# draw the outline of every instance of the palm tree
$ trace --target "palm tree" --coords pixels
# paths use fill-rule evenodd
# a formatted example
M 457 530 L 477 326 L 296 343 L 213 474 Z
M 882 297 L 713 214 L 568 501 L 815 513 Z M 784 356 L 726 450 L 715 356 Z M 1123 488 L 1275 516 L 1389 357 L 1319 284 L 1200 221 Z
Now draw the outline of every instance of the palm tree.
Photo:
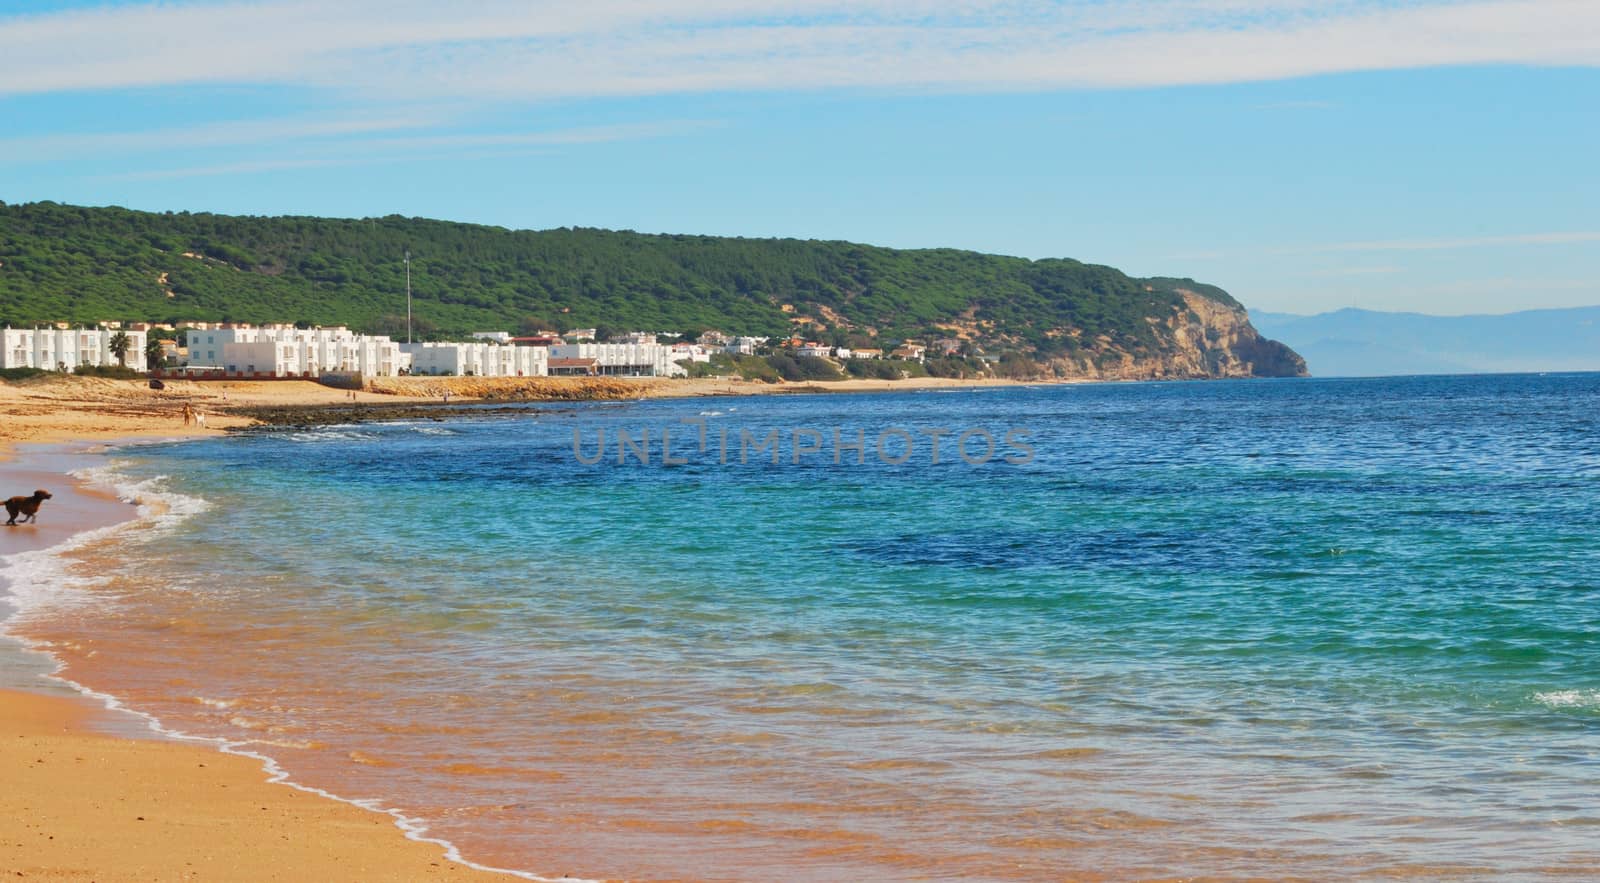
M 109 339 L 109 349 L 123 367 L 126 367 L 126 358 L 132 343 L 131 338 L 124 332 L 118 331 Z
M 165 351 L 159 339 L 153 336 L 148 339 L 144 351 L 148 370 L 154 371 L 160 368 L 165 358 Z

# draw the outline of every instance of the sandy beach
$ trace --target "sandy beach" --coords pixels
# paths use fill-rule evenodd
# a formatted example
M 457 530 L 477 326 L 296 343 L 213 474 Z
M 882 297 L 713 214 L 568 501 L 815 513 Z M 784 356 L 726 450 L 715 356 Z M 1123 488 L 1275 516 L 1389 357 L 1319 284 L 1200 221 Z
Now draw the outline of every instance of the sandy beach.
M 913 378 L 898 381 L 860 380 L 777 383 L 714 379 L 590 378 L 387 378 L 374 381 L 369 388 L 353 393 L 309 381 L 167 381 L 165 390 L 150 390 L 144 381 L 49 377 L 14 383 L 0 383 L 0 460 L 16 443 L 62 443 L 88 440 L 151 439 L 212 435 L 253 423 L 250 418 L 230 413 L 235 409 L 318 406 L 429 404 L 458 403 L 486 400 L 566 400 L 791 394 L 883 392 L 1018 385 L 1017 381 Z M 186 404 L 206 417 L 205 426 L 185 425 L 181 415 Z
M 447 860 L 439 844 L 407 840 L 391 817 L 275 783 L 256 759 L 223 754 L 208 746 L 142 736 L 143 721 L 99 706 L 42 677 L 49 662 L 9 649 L 0 658 L 0 761 L 6 787 L 0 792 L 0 876 L 50 880 L 389 880 L 506 878 Z M 0 556 L 53 547 L 84 531 L 107 527 L 135 516 L 135 508 L 64 473 L 96 442 L 159 440 L 219 434 L 254 422 L 232 409 L 442 403 L 447 389 L 453 403 L 496 398 L 616 398 L 887 391 L 968 386 L 973 383 L 938 379 L 770 384 L 720 380 L 659 380 L 564 378 L 494 382 L 471 378 L 409 379 L 354 393 L 303 381 L 168 382 L 166 390 L 150 390 L 144 382 L 81 378 L 48 378 L 0 385 L 0 477 L 7 496 L 45 487 L 55 495 L 41 510 L 40 522 L 0 531 Z M 206 415 L 206 426 L 184 425 L 184 405 Z
M 168 741 L 146 731 L 143 719 L 110 710 L 43 677 L 50 667 L 46 658 L 9 645 L 0 649 L 0 790 L 0 877 L 48 880 L 357 880 L 506 879 L 447 860 L 441 845 L 407 840 L 392 817 L 272 782 L 259 760 L 223 754 L 208 745 Z M 0 557 L 54 547 L 82 532 L 109 527 L 134 516 L 134 508 L 63 473 L 76 458 L 57 445 L 0 464 L 0 477 L 9 491 L 47 487 L 55 495 L 42 507 L 38 523 L 0 529 Z M 52 409 L 48 398 L 7 396 L 6 436 L 34 441 L 179 434 L 156 406 L 123 403 L 110 395 Z
M 384 881 L 506 879 L 446 860 L 439 845 L 405 840 L 391 817 L 269 782 L 258 761 L 187 744 L 106 736 L 104 714 L 81 701 L 0 690 L 0 775 L 7 786 L 0 790 L 0 877 L 66 881 L 227 880 L 231 881 L 340 880 Z

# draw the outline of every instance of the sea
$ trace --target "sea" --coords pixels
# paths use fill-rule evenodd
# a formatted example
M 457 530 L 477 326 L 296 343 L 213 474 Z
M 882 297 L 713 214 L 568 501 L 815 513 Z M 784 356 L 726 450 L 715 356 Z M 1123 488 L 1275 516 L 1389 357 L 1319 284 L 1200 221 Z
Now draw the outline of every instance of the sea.
M 1600 374 L 1018 386 L 867 394 L 753 396 L 529 406 L 517 414 L 457 407 L 443 420 L 321 427 L 116 449 L 81 462 L 78 474 L 139 504 L 142 518 L 53 551 L 10 558 L 10 634 L 59 660 L 58 678 L 139 715 L 160 731 L 260 756 L 283 780 L 391 813 L 408 832 L 445 842 L 471 862 L 542 879 L 730 880 L 1598 879 L 1600 858 Z

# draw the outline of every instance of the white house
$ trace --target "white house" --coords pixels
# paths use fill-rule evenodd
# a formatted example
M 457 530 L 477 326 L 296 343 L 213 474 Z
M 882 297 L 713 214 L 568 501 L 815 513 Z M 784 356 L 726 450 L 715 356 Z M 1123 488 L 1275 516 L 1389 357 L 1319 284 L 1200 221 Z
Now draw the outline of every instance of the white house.
M 502 377 L 548 376 L 550 351 L 549 347 L 519 346 L 485 342 L 428 342 L 400 345 L 402 350 L 412 358 L 411 373 L 419 375 Z
M 670 346 L 673 362 L 680 362 L 686 360 L 693 362 L 706 363 L 710 361 L 711 355 L 710 351 L 704 346 L 692 343 L 678 343 Z
M 594 359 L 595 373 L 603 375 L 652 376 L 667 377 L 687 374 L 683 367 L 676 364 L 676 358 L 671 347 L 657 344 L 597 343 L 578 343 L 553 346 L 548 349 L 551 359 Z
M 36 368 L 46 370 L 74 371 L 81 367 L 121 364 L 111 350 L 111 341 L 120 332 L 128 338 L 128 349 L 125 358 L 126 367 L 136 370 L 144 370 L 147 332 L 134 330 L 120 331 L 103 328 L 93 329 L 54 328 L 33 329 L 2 329 L 0 336 L 0 368 Z
M 729 340 L 722 348 L 725 353 L 737 355 L 753 355 L 757 347 L 767 343 L 767 338 L 761 337 L 741 336 Z
M 278 377 L 316 377 L 325 374 L 347 373 L 368 376 L 397 376 L 408 365 L 399 345 L 386 336 L 358 335 L 344 327 L 303 329 L 280 325 L 257 328 L 239 325 L 232 327 L 189 331 L 188 347 L 191 368 L 217 368 L 230 375 L 266 375 Z

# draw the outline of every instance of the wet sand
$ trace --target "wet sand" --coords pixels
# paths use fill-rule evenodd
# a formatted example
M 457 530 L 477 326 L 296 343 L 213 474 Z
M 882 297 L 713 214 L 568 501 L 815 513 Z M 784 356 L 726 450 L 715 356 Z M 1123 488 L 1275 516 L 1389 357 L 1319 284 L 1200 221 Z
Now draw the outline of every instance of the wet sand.
M 354 880 L 507 879 L 446 860 L 442 845 L 408 840 L 391 817 L 269 781 L 269 774 L 257 759 L 223 754 L 206 745 L 162 739 L 140 718 L 106 709 L 45 676 L 55 668 L 52 659 L 0 636 L 0 817 L 0 877 L 53 880 Z M 0 528 L 0 558 L 55 547 L 81 533 L 106 528 L 136 516 L 136 506 L 91 488 L 66 473 L 85 464 L 84 453 L 98 443 L 214 435 L 256 423 L 246 408 L 434 404 L 451 388 L 452 402 L 488 398 L 455 391 L 455 384 L 469 379 L 416 380 L 401 390 L 351 393 L 309 382 L 175 382 L 156 392 L 140 382 L 82 378 L 46 378 L 36 382 L 0 383 L 0 499 L 44 488 L 55 496 L 42 505 L 37 523 Z M 718 381 L 628 381 L 640 398 L 838 391 L 887 391 L 965 386 L 971 383 L 926 379 L 919 382 L 850 381 L 827 384 L 777 384 Z M 208 415 L 206 428 L 183 424 L 184 404 Z M 9 615 L 8 588 L 0 583 L 0 619 Z M 583 398 L 582 378 L 573 378 L 573 398 Z
M 508 879 L 445 859 L 442 845 L 406 839 L 392 817 L 272 782 L 257 759 L 222 754 L 208 746 L 160 739 L 139 717 L 107 710 L 47 676 L 54 663 L 6 637 L 0 640 L 0 790 L 0 877 L 51 880 L 349 880 Z M 0 557 L 55 547 L 83 532 L 110 527 L 135 516 L 136 508 L 65 474 L 84 462 L 71 446 L 39 449 L 29 445 L 0 463 L 0 489 L 6 497 L 44 487 L 54 495 L 41 506 L 37 523 L 0 528 Z M 0 618 L 12 611 L 0 600 Z M 10 590 L 0 583 L 1 600 Z
M 172 880 L 345 880 L 386 881 L 508 879 L 445 860 L 438 845 L 405 840 L 388 816 L 268 782 L 258 762 L 186 744 L 112 737 L 97 731 L 97 712 L 81 701 L 0 690 L 0 840 L 0 876 L 10 879 L 123 881 Z

